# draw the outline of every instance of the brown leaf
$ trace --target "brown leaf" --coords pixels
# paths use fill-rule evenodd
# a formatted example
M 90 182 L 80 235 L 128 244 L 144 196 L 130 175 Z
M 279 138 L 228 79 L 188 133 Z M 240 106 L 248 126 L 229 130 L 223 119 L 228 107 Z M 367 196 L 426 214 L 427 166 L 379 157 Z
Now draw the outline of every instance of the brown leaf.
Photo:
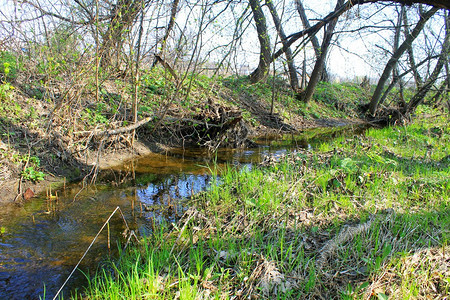
M 28 188 L 23 194 L 23 197 L 25 201 L 27 201 L 33 197 L 34 196 L 34 192 L 30 189 L 32 188 Z

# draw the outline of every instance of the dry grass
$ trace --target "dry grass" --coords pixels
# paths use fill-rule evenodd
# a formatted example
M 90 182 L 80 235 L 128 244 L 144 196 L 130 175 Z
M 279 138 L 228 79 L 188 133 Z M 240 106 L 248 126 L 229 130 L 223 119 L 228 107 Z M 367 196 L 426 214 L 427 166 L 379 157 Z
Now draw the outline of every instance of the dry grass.
M 411 254 L 408 253 L 398 258 L 394 259 L 388 264 L 380 270 L 379 274 L 373 277 L 371 285 L 367 289 L 363 296 L 366 299 L 370 299 L 371 296 L 375 296 L 381 293 L 389 295 L 391 299 L 446 299 L 450 293 L 450 246 L 426 248 Z

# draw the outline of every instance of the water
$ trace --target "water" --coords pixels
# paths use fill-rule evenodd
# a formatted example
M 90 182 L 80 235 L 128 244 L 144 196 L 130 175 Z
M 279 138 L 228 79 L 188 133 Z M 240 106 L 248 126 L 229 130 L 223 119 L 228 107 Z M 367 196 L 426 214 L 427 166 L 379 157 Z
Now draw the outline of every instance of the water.
M 163 222 L 175 222 L 187 208 L 184 199 L 207 188 L 210 183 L 210 169 L 215 162 L 221 168 L 227 163 L 240 166 L 258 163 L 267 154 L 279 155 L 296 148 L 309 148 L 328 139 L 344 134 L 359 134 L 360 128 L 348 128 L 336 129 L 321 129 L 306 132 L 298 136 L 267 136 L 256 140 L 260 147 L 252 149 L 220 149 L 216 154 L 211 155 L 201 149 L 178 149 L 164 155 L 154 154 L 126 163 L 121 166 L 105 172 L 100 177 L 100 183 L 85 189 L 79 184 L 73 184 L 58 192 L 58 201 L 48 201 L 46 195 L 36 198 L 19 208 L 14 205 L 1 206 L 0 225 L 6 228 L 6 233 L 0 236 L 0 299 L 51 299 L 70 273 L 112 211 L 119 205 L 129 227 L 143 235 L 148 235 Z M 80 266 L 84 273 L 94 273 L 104 260 L 117 249 L 117 242 L 125 243 L 122 234 L 127 227 L 119 214 L 115 214 L 110 221 L 110 248 L 108 248 L 108 237 L 106 229 L 90 250 Z M 86 283 L 85 277 L 80 271 L 76 271 L 63 292 L 66 297 Z

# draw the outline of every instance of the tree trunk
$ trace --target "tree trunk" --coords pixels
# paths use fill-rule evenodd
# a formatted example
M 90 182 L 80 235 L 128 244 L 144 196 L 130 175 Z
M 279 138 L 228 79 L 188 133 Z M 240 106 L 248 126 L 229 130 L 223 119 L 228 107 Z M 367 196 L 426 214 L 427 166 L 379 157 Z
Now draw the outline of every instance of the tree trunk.
M 416 26 L 400 46 L 394 53 L 386 65 L 384 70 L 379 80 L 371 100 L 369 104 L 369 110 L 370 114 L 374 115 L 376 111 L 381 97 L 383 92 L 384 87 L 394 67 L 396 66 L 397 62 L 401 56 L 406 50 L 409 44 L 411 44 L 419 34 L 430 17 L 435 14 L 438 9 L 433 7 L 427 12 L 422 15 L 419 21 Z
M 394 42 L 393 53 L 394 53 L 398 50 L 400 40 L 401 28 L 403 17 L 405 13 L 405 9 L 404 5 L 402 5 L 399 13 L 398 20 L 396 26 L 394 38 Z M 402 78 L 399 78 L 399 72 L 398 65 L 396 62 L 396 65 L 393 70 L 392 76 L 393 80 L 398 81 L 399 85 L 399 89 L 400 97 L 399 95 L 400 104 L 401 104 L 403 108 L 406 104 L 404 100 L 403 89 L 403 82 Z
M 450 91 L 450 73 L 449 60 L 447 56 L 446 58 L 445 66 L 446 82 L 446 89 L 444 92 L 444 97 L 447 101 L 449 106 L 448 108 L 450 111 L 450 101 L 449 97 Z
M 413 49 L 412 44 L 408 44 L 407 51 L 408 55 L 408 59 L 409 65 L 412 70 L 417 89 L 420 89 L 420 85 L 421 86 L 423 81 L 417 69 L 415 61 Z M 406 11 L 403 15 L 403 19 L 404 31 L 403 30 L 406 39 L 410 33 L 409 31 L 409 27 L 407 14 Z
M 306 103 L 310 101 L 312 97 L 321 75 L 331 41 L 333 35 L 334 29 L 337 23 L 338 17 L 336 17 L 327 25 L 321 47 L 321 53 L 319 58 L 316 62 L 307 87 L 303 99 Z M 344 0 L 338 0 L 336 6 L 336 10 L 344 4 Z
M 100 48 L 101 58 L 101 66 L 106 67 L 112 64 L 114 56 L 118 59 L 122 48 L 124 40 L 124 35 L 127 30 L 131 29 L 140 10 L 141 1 L 137 0 L 119 0 L 117 4 L 112 6 L 111 13 L 111 17 L 107 31 L 102 36 L 103 40 Z
M 302 79 L 301 88 L 302 90 L 306 87 L 307 83 L 306 62 L 306 49 L 304 52 L 304 57 L 302 67 Z
M 291 51 L 290 47 L 286 47 L 285 55 L 286 57 L 289 74 L 290 84 L 294 92 L 297 92 L 299 89 L 299 82 L 296 70 L 293 59 L 292 51 Z M 277 13 L 273 4 L 272 0 L 267 0 L 266 3 L 269 9 L 271 14 L 278 34 L 282 42 L 283 46 L 287 43 L 286 35 L 282 27 L 281 21 Z
M 158 61 L 157 57 L 161 57 L 164 56 L 164 51 L 166 46 L 167 40 L 175 24 L 176 16 L 178 10 L 179 0 L 175 0 L 172 2 L 170 18 L 165 34 L 163 38 L 160 42 L 161 42 L 161 50 L 160 50 L 158 55 L 155 59 L 151 67 L 151 69 L 155 67 Z
M 307 18 L 305 10 L 301 0 L 295 0 L 298 13 L 299 13 L 302 23 L 305 29 L 307 29 L 311 27 L 310 22 L 309 24 L 309 19 Z M 311 41 L 316 57 L 318 61 L 320 58 L 321 52 L 321 48 L 318 39 L 316 35 L 311 36 Z M 327 71 L 326 64 L 324 61 L 323 68 L 321 78 L 322 81 L 329 81 L 329 77 Z
M 413 113 L 417 107 L 423 100 L 426 95 L 436 81 L 445 63 L 447 62 L 450 48 L 450 18 L 446 13 L 446 34 L 444 42 L 442 46 L 441 54 L 437 63 L 432 73 L 416 94 L 413 97 L 406 107 L 405 112 L 409 114 Z
M 260 4 L 260 0 L 249 0 L 253 15 L 256 26 L 258 37 L 260 44 L 260 54 L 259 63 L 257 69 L 250 74 L 250 82 L 255 83 L 267 78 L 269 67 L 271 62 L 271 58 L 270 41 L 267 29 L 266 20 Z

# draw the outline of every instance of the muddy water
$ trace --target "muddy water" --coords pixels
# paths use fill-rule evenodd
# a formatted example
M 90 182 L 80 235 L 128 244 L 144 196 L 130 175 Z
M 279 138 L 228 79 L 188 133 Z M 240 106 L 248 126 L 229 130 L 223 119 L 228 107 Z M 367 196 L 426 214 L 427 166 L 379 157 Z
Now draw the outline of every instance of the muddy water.
M 210 180 L 210 167 L 215 161 L 218 165 L 229 164 L 241 165 L 258 163 L 266 154 L 280 154 L 296 148 L 310 148 L 319 143 L 343 134 L 350 135 L 361 132 L 361 128 L 343 127 L 338 129 L 319 129 L 296 136 L 278 136 L 262 137 L 256 140 L 260 147 L 240 150 L 220 149 L 213 157 L 200 149 L 176 150 L 164 155 L 155 154 L 128 162 L 121 166 L 105 172 L 101 176 L 101 182 L 90 188 L 84 188 L 79 184 L 74 184 L 58 191 L 58 200 L 49 201 L 45 195 L 34 199 L 20 208 L 11 205 L 1 207 L 0 225 L 7 231 L 0 236 L 0 299 L 51 299 L 70 273 L 112 211 L 119 205 L 129 227 L 143 235 L 148 235 L 162 222 L 174 222 L 186 209 L 183 199 L 208 187 Z M 103 232 L 79 267 L 86 273 L 93 273 L 110 254 L 114 255 L 118 241 L 124 242 L 122 235 L 126 227 L 122 218 L 117 214 L 110 221 L 109 248 L 107 231 Z M 77 270 L 64 290 L 65 298 L 86 283 L 85 276 Z

